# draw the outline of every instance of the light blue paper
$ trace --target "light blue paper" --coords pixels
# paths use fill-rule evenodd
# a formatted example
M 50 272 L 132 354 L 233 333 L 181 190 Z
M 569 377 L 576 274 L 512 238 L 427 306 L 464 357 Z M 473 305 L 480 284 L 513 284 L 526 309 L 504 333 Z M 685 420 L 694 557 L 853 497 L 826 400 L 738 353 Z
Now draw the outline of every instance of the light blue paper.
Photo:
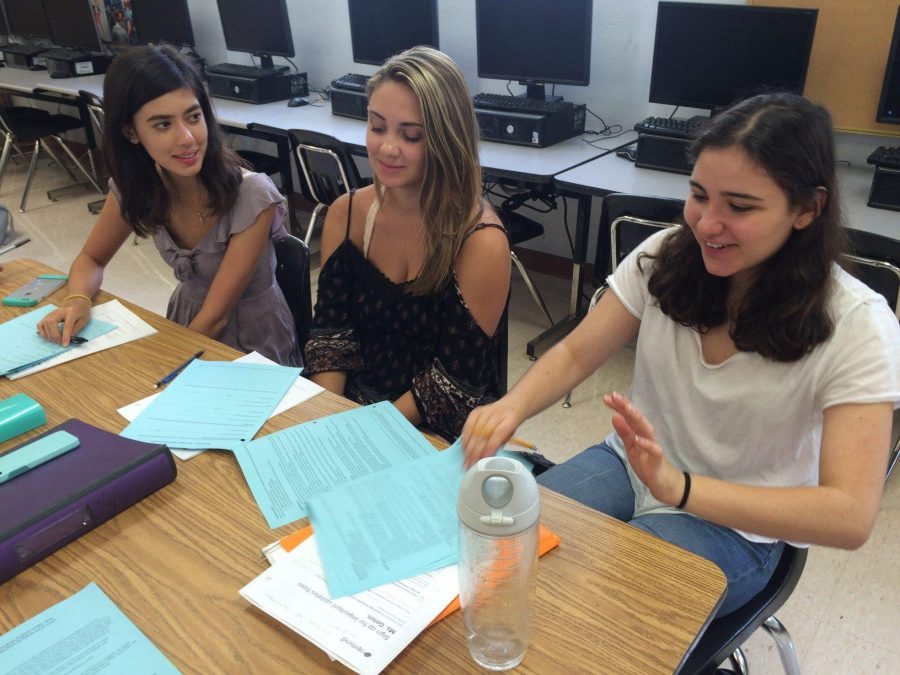
M 3 347 L 0 351 L 0 377 L 35 365 L 66 351 L 77 348 L 78 345 L 71 344 L 67 347 L 46 340 L 37 333 L 37 323 L 57 307 L 53 305 L 46 305 L 0 324 L 0 343 Z M 90 340 L 114 330 L 117 326 L 95 319 L 90 319 L 78 335 Z
M 251 442 L 234 446 L 233 450 L 255 499 L 269 526 L 273 528 L 295 521 L 307 515 L 307 500 L 335 486 L 365 475 L 428 455 L 437 454 L 436 450 L 422 435 L 390 402 L 383 402 L 328 416 L 273 433 Z
M 156 647 L 93 582 L 82 590 L 0 636 L 0 663 L 4 672 L 39 673 L 99 672 L 141 674 L 179 672 Z
M 310 515 L 331 598 L 337 598 L 403 579 L 457 562 L 457 525 L 456 502 L 460 483 L 464 474 L 462 445 L 458 442 L 442 452 L 400 465 L 345 484 L 309 501 Z
M 239 362 L 223 362 L 194 360 L 167 387 L 120 435 L 133 439 L 155 443 L 164 443 L 170 447 L 182 449 L 227 449 L 235 444 L 251 440 L 299 375 L 300 368 Z

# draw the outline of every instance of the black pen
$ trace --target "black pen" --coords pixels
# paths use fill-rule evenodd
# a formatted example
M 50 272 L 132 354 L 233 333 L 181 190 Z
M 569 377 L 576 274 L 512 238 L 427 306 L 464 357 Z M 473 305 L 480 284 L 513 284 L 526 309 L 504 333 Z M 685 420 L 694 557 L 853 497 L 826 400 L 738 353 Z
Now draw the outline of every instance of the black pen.
M 73 344 L 83 344 L 88 342 L 88 339 L 80 336 L 72 336 L 70 339 L 70 343 Z
M 193 355 L 166 376 L 156 383 L 154 384 L 154 388 L 158 388 L 170 382 L 194 360 L 200 357 L 205 352 L 202 350 Z
M 25 238 L 15 242 L 1 249 L 0 250 L 0 255 L 4 254 L 17 248 L 31 241 L 31 238 Z

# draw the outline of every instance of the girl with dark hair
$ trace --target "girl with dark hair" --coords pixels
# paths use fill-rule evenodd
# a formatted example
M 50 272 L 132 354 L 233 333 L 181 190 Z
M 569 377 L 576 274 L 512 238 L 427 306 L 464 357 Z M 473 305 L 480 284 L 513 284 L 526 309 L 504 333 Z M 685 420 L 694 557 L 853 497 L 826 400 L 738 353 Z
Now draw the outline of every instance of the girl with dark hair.
M 65 345 L 88 322 L 93 297 L 101 285 L 104 268 L 131 234 L 151 237 L 164 260 L 172 266 L 179 283 L 170 300 L 166 317 L 240 350 L 256 351 L 284 365 L 299 365 L 301 358 L 293 317 L 275 278 L 274 241 L 285 236 L 286 205 L 283 197 L 266 175 L 246 171 L 239 157 L 225 145 L 203 83 L 190 63 L 170 46 L 135 47 L 117 56 L 106 74 L 104 85 L 104 157 L 111 176 L 111 191 L 95 225 L 69 272 L 68 293 L 60 308 L 44 317 L 37 329 L 46 338 Z
M 456 64 L 441 51 L 417 46 L 391 58 L 368 82 L 368 120 L 366 142 L 375 184 L 339 198 L 329 209 L 322 236 L 322 265 L 314 320 L 305 353 L 312 381 L 363 404 L 389 400 L 414 424 L 423 424 L 447 438 L 457 438 L 467 415 L 478 403 L 496 398 L 499 379 L 497 356 L 500 324 L 509 292 L 510 260 L 508 240 L 497 215 L 482 197 L 477 124 L 465 79 Z
M 764 587 L 778 563 L 785 542 L 857 548 L 869 538 L 878 511 L 889 447 L 893 409 L 900 404 L 900 326 L 884 299 L 838 266 L 843 244 L 830 117 L 824 109 L 797 95 L 773 94 L 750 98 L 712 118 L 693 146 L 695 161 L 682 225 L 652 235 L 608 277 L 609 290 L 576 330 L 546 354 L 502 400 L 472 412 L 462 434 L 468 464 L 495 452 L 524 420 L 547 407 L 594 371 L 623 344 L 636 337 L 635 369 L 629 398 L 614 392 L 603 399 L 613 413 L 614 431 L 602 443 L 543 473 L 539 483 L 703 556 L 722 568 L 729 585 L 719 616 L 737 609 Z

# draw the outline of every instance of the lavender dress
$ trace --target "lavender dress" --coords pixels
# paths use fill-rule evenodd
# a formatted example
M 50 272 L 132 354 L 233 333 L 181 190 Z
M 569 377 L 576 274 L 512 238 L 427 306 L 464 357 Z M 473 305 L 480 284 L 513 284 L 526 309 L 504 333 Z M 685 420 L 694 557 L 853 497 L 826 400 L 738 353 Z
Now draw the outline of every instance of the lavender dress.
M 258 173 L 246 173 L 243 178 L 234 207 L 222 217 L 192 250 L 179 248 L 165 227 L 158 228 L 153 235 L 154 242 L 164 261 L 171 266 L 179 282 L 168 303 L 166 318 L 187 326 L 199 312 L 224 256 L 230 237 L 249 228 L 261 212 L 272 204 L 277 204 L 268 241 L 247 286 L 224 327 L 216 339 L 241 351 L 256 351 L 283 365 L 301 365 L 302 361 L 293 317 L 275 278 L 276 263 L 273 242 L 286 236 L 285 224 L 287 213 L 284 199 L 268 176 Z M 119 192 L 111 185 L 118 199 Z

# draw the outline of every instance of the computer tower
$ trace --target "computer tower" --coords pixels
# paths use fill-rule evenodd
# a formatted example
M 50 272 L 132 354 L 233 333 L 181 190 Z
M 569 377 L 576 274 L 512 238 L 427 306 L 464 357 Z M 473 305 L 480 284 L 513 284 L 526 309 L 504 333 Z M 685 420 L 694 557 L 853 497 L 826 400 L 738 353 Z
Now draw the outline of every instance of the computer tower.
M 101 74 L 105 73 L 113 57 L 102 54 L 93 54 L 70 59 L 46 58 L 46 66 L 51 78 L 65 78 Z
M 332 110 L 332 114 L 363 120 L 367 120 L 367 104 L 368 98 L 364 92 L 344 90 L 336 88 L 332 88 L 330 93 Z
M 871 207 L 900 211 L 900 170 L 881 167 L 876 167 L 867 204 Z
M 27 45 L 9 44 L 4 47 L 3 52 L 5 63 L 10 67 L 34 70 L 40 70 L 46 67 L 46 61 L 40 54 L 46 51 L 46 48 Z
M 280 73 L 264 78 L 255 78 L 240 76 L 215 74 L 207 72 L 209 89 L 211 96 L 257 104 L 286 100 L 293 97 L 308 96 L 307 73 Z
M 485 109 L 476 107 L 475 111 L 483 140 L 500 142 L 535 147 L 546 147 L 584 133 L 586 105 L 575 105 L 549 114 L 538 114 L 508 110 Z
M 641 133 L 638 138 L 635 160 L 635 166 L 689 175 L 692 171 L 693 164 L 688 155 L 688 150 L 693 139 L 688 138 L 684 139 L 658 135 Z

